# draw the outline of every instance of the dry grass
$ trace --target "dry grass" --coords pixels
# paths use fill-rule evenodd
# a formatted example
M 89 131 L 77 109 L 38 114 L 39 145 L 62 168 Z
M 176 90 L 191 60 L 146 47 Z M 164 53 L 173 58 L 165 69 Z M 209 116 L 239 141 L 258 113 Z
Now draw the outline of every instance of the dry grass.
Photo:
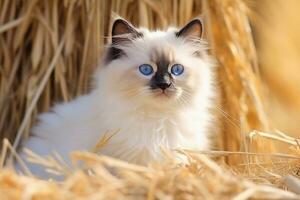
M 3 170 L 0 174 L 0 199 L 21 199 L 25 197 L 29 199 L 61 199 L 139 199 L 237 199 L 259 198 L 262 199 L 293 199 L 300 198 L 297 194 L 273 187 L 267 183 L 263 184 L 256 184 L 246 179 L 240 174 L 229 170 L 227 166 L 221 166 L 205 156 L 197 153 L 192 153 L 186 154 L 189 158 L 189 164 L 185 165 L 176 165 L 171 162 L 165 164 L 153 165 L 149 167 L 143 167 L 121 162 L 107 157 L 100 157 L 90 153 L 77 152 L 73 154 L 73 158 L 79 160 L 84 160 L 86 164 L 84 168 L 89 169 L 90 175 L 88 176 L 82 171 L 76 171 L 66 180 L 62 183 L 58 184 L 53 182 L 39 180 L 27 177 L 19 177 L 14 173 Z M 266 180 L 270 178 L 256 176 L 257 179 Z M 114 169 L 114 174 L 106 168 Z M 275 180 L 280 180 L 277 176 Z M 274 180 L 273 175 L 269 172 Z
M 191 199 L 195 198 L 216 199 L 224 198 L 228 199 L 267 198 L 300 198 L 297 194 L 300 190 L 298 176 L 299 156 L 299 141 L 278 131 L 273 134 L 265 133 L 273 131 L 270 118 L 266 114 L 266 99 L 264 95 L 264 87 L 261 81 L 257 56 L 249 21 L 249 11 L 244 1 L 238 0 L 141 0 L 137 1 L 129 0 L 63 0 L 43 1 L 1 0 L 0 7 L 0 138 L 8 138 L 17 147 L 21 139 L 28 137 L 30 128 L 33 124 L 37 114 L 48 110 L 56 101 L 67 101 L 78 95 L 89 91 L 89 78 L 100 59 L 102 51 L 109 35 L 112 11 L 131 21 L 135 25 L 145 26 L 151 29 L 164 28 L 171 24 L 182 25 L 192 18 L 202 14 L 206 23 L 206 35 L 211 47 L 211 51 L 215 56 L 220 66 L 218 74 L 222 90 L 222 101 L 219 110 L 222 115 L 221 123 L 223 128 L 216 142 L 218 148 L 223 151 L 193 152 L 180 150 L 190 161 L 185 165 L 179 165 L 173 162 L 171 158 L 164 164 L 154 164 L 149 167 L 143 167 L 121 162 L 108 157 L 100 157 L 90 153 L 78 152 L 73 155 L 75 159 L 85 161 L 84 169 L 71 170 L 66 168 L 56 159 L 44 159 L 31 154 L 34 160 L 41 163 L 53 173 L 73 174 L 62 183 L 37 180 L 32 177 L 19 177 L 9 170 L 0 170 L 0 199 L 83 199 L 131 198 L 164 199 Z M 274 145 L 279 142 L 291 147 L 287 154 L 275 153 Z M 7 141 L 2 150 L 1 167 L 4 161 Z M 260 6 L 269 7 L 270 2 Z M 296 193 L 285 191 L 286 187 Z M 272 74 L 263 77 L 272 77 Z M 267 51 L 260 47 L 263 52 Z
M 74 152 L 71 157 L 74 164 L 74 170 L 66 169 L 60 164 L 59 158 L 43 158 L 29 151 L 30 158 L 35 162 L 42 164 L 50 172 L 57 174 L 63 174 L 69 177 L 62 182 L 43 181 L 29 176 L 17 176 L 14 172 L 7 170 L 0 171 L 0 199 L 98 199 L 196 199 L 232 199 L 239 200 L 252 198 L 257 199 L 299 199 L 300 184 L 299 175 L 299 170 L 300 150 L 298 145 L 292 145 L 290 154 L 273 154 L 238 152 L 219 151 L 199 152 L 184 150 L 177 150 L 187 158 L 187 162 L 179 164 L 173 161 L 171 157 L 167 158 L 166 162 L 145 167 L 127 163 L 108 157 L 85 152 Z M 238 164 L 229 166 L 220 160 L 215 160 L 214 157 L 229 156 L 237 154 L 251 157 L 256 161 L 252 163 Z M 277 133 L 276 140 L 292 143 L 294 139 L 282 133 Z M 254 132 L 251 137 L 260 137 L 261 134 L 272 137 L 272 135 L 266 133 Z M 265 162 L 267 156 L 271 162 Z M 291 191 L 285 191 L 286 187 Z M 82 163 L 79 165 L 75 163 Z
M 205 11 L 207 14 L 207 19 L 209 38 L 212 50 L 220 65 L 219 72 L 219 78 L 223 91 L 222 100 L 224 115 L 224 130 L 222 136 L 219 141 L 222 149 L 232 151 L 273 151 L 272 145 L 264 143 L 260 144 L 257 142 L 250 144 L 247 136 L 249 132 L 254 129 L 263 130 L 269 130 L 269 123 L 264 110 L 262 90 L 262 86 L 258 70 L 257 59 L 251 32 L 249 19 L 247 15 L 249 10 L 244 3 L 240 1 L 223 1 L 214 0 L 210 1 L 204 1 Z M 233 156 L 229 161 L 236 162 L 242 158 Z

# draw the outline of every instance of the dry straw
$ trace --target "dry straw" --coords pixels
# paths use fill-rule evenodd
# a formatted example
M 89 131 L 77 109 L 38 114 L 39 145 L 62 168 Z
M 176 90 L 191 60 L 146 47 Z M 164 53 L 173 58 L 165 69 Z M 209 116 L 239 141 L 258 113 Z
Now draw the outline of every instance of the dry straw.
M 73 174 L 61 184 L 27 177 L 19 177 L 11 171 L 0 170 L 0 199 L 75 199 L 140 198 L 157 199 L 174 198 L 183 199 L 200 198 L 211 199 L 232 198 L 236 199 L 259 198 L 300 198 L 296 193 L 299 192 L 298 170 L 298 164 L 300 159 L 298 141 L 279 132 L 275 135 L 264 133 L 270 130 L 269 120 L 266 116 L 262 86 L 258 70 L 258 63 L 250 26 L 247 7 L 244 1 L 234 0 L 110 0 L 62 0 L 43 1 L 1 0 L 0 6 L 0 138 L 7 138 L 17 147 L 21 139 L 28 137 L 30 128 L 33 124 L 38 113 L 48 110 L 56 101 L 68 101 L 76 96 L 89 91 L 89 81 L 91 74 L 98 63 L 109 34 L 112 11 L 129 20 L 135 25 L 149 27 L 150 29 L 165 28 L 169 25 L 182 25 L 189 20 L 202 14 L 206 25 L 206 36 L 219 65 L 218 78 L 222 87 L 222 101 L 218 107 L 221 117 L 220 123 L 223 128 L 219 131 L 220 137 L 215 141 L 220 151 L 196 152 L 177 150 L 188 158 L 188 163 L 179 165 L 170 158 L 164 164 L 154 164 L 149 167 L 136 166 L 106 157 L 100 157 L 90 153 L 78 152 L 73 155 L 74 159 L 83 160 L 85 164 L 84 170 L 72 170 L 65 167 L 58 155 L 51 159 L 40 158 L 33 153 L 29 153 L 33 161 L 41 163 L 52 173 Z M 273 153 L 274 149 L 272 139 L 292 146 L 290 155 Z M 7 140 L 2 151 L 1 164 L 3 164 L 6 150 L 9 146 Z M 255 129 L 262 132 L 253 132 L 250 139 L 248 134 Z M 288 186 L 295 193 L 283 190 Z M 114 174 L 108 169 L 115 168 Z

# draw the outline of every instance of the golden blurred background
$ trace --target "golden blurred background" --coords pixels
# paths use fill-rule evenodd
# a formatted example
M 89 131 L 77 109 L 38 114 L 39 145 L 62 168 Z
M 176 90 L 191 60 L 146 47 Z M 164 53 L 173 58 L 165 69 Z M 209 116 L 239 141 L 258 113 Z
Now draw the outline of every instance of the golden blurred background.
M 259 0 L 251 2 L 250 9 L 252 8 L 252 18 L 254 29 L 254 34 L 256 41 L 257 51 L 259 64 L 263 82 L 266 83 L 267 89 L 267 104 L 268 115 L 276 128 L 290 134 L 300 137 L 300 52 L 300 15 L 299 11 L 300 7 L 300 1 L 296 0 L 265 0 L 261 1 Z

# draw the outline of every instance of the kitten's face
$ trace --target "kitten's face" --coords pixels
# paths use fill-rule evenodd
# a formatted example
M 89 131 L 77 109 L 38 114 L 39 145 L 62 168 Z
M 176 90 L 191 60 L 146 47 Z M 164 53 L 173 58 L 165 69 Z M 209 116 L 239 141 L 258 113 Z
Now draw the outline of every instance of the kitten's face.
M 191 25 L 198 27 L 188 27 L 189 24 L 179 32 L 174 29 L 170 29 L 165 32 L 150 32 L 146 30 L 138 30 L 127 24 L 119 31 L 124 34 L 124 32 L 129 31 L 131 39 L 121 37 L 113 39 L 113 44 L 108 51 L 105 61 L 106 65 L 103 70 L 105 74 L 106 86 L 107 90 L 122 98 L 124 100 L 132 102 L 138 106 L 144 106 L 165 107 L 165 108 L 186 106 L 193 101 L 194 97 L 203 91 L 203 98 L 207 98 L 205 92 L 210 89 L 211 66 L 205 59 L 205 50 L 199 41 L 202 28 L 201 24 L 196 23 Z M 193 36 L 193 40 L 186 37 Z M 198 36 L 198 40 L 195 40 L 195 35 Z M 121 21 L 122 25 L 124 25 L 124 21 Z

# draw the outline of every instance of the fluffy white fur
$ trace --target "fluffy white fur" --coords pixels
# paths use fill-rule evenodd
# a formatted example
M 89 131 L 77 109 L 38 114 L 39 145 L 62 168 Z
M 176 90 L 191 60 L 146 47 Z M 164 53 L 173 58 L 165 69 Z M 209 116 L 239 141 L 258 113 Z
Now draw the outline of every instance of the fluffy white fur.
M 108 142 L 98 153 L 118 158 L 132 163 L 145 164 L 155 161 L 160 162 L 163 158 L 161 147 L 171 149 L 181 148 L 202 150 L 210 148 L 209 129 L 214 118 L 209 110 L 213 105 L 216 92 L 214 87 L 215 83 L 213 66 L 207 56 L 202 57 L 193 55 L 197 50 L 204 53 L 205 49 L 202 42 L 194 42 L 185 38 L 176 37 L 174 33 L 175 29 L 171 28 L 164 32 L 159 31 L 151 32 L 145 29 L 138 29 L 145 35 L 131 43 L 120 47 L 127 55 L 108 63 L 106 66 L 101 66 L 94 75 L 94 89 L 88 94 L 80 97 L 70 102 L 60 104 L 54 107 L 51 112 L 40 115 L 38 125 L 32 129 L 32 136 L 22 145 L 43 156 L 49 155 L 54 151 L 59 153 L 68 163 L 70 152 L 79 150 L 88 151 L 92 150 L 102 137 L 115 133 Z M 176 85 L 176 93 L 167 96 L 152 92 L 148 88 L 149 77 L 143 76 L 138 70 L 138 66 L 145 63 L 151 63 L 155 69 L 155 65 L 151 61 L 151 53 L 155 48 L 167 52 L 174 57 L 175 62 L 183 65 L 186 69 L 181 76 L 175 77 Z M 37 176 L 47 177 L 42 167 L 29 163 L 30 168 Z M 23 152 L 21 157 L 25 157 Z

